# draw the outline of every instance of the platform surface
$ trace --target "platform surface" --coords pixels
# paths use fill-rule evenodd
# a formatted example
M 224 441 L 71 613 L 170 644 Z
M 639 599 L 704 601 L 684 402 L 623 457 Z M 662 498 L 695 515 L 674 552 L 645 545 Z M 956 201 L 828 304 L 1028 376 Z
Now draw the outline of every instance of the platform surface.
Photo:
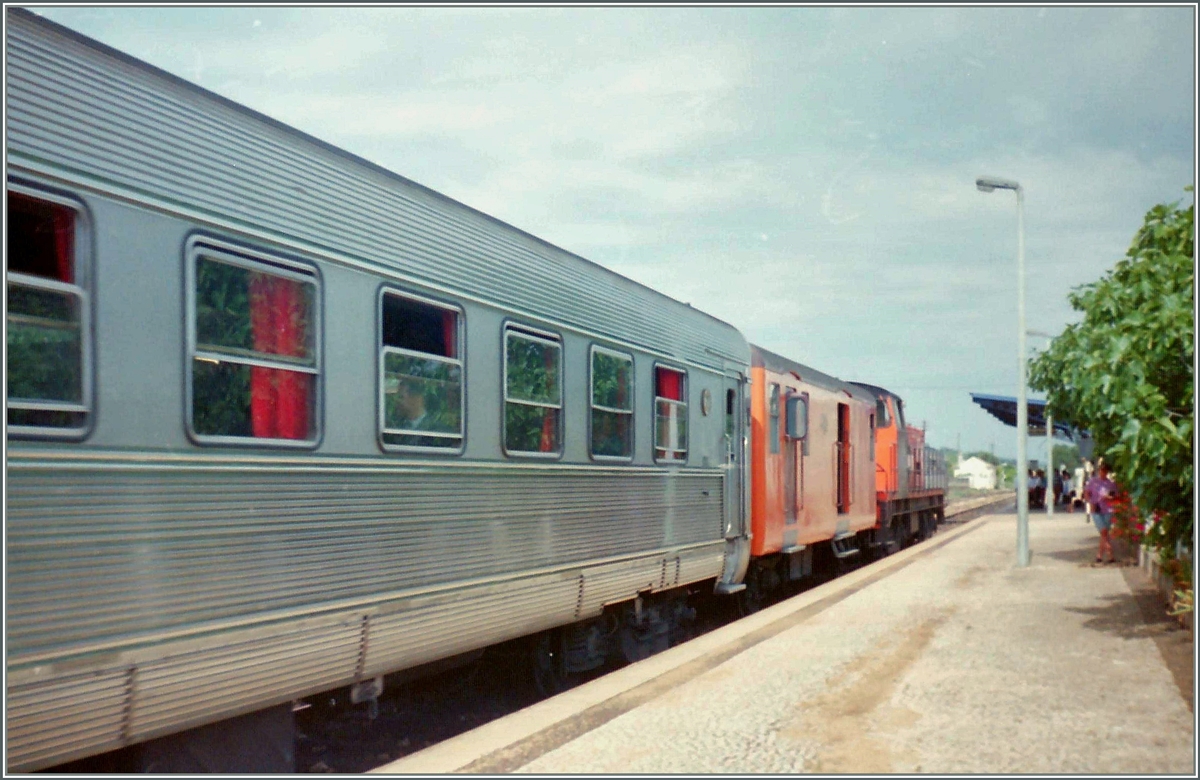
M 1097 532 L 1080 515 L 1060 513 L 1051 518 L 1034 513 L 1030 519 L 1031 566 L 1015 566 L 1016 515 L 984 516 L 678 647 L 375 770 L 382 773 L 1014 773 L 1195 774 L 1194 716 L 1162 653 L 1133 596 L 1131 570 L 1093 564 Z

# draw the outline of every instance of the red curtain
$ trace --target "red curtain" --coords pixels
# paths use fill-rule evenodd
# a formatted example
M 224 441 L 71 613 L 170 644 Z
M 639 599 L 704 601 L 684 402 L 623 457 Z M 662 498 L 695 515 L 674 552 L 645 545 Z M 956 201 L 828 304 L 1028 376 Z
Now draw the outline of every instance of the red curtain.
M 250 284 L 251 322 L 255 350 L 268 354 L 299 357 L 305 355 L 307 316 L 302 283 L 253 272 Z M 305 439 L 309 432 L 309 375 L 300 372 L 251 366 L 251 415 L 253 436 L 267 438 Z
M 557 450 L 556 443 L 556 410 L 550 409 L 544 409 L 544 416 L 539 449 L 540 452 L 553 452 Z
M 55 240 L 55 250 L 57 270 L 57 278 L 63 282 L 74 283 L 73 274 L 74 211 L 68 208 L 55 205 L 53 209 L 53 224 Z
M 21 258 L 20 271 L 50 278 L 67 283 L 74 283 L 74 224 L 76 216 L 74 209 L 10 191 L 7 195 L 10 216 L 18 212 L 26 218 L 34 220 L 36 231 L 44 230 L 48 220 L 52 239 L 52 257 L 45 256 L 46 246 L 40 245 L 36 248 L 37 256 Z
M 442 329 L 444 349 L 444 357 L 457 358 L 456 342 L 457 340 L 456 313 L 448 311 L 442 311 Z
M 683 401 L 682 394 L 682 374 L 665 368 L 659 367 L 656 371 L 657 396 L 661 398 L 679 401 Z
M 545 408 L 539 450 L 541 452 L 555 452 L 557 448 L 557 415 L 555 410 Z M 549 376 L 553 377 L 554 381 L 557 385 L 558 377 L 556 359 L 557 351 L 548 347 L 544 351 L 544 366 Z

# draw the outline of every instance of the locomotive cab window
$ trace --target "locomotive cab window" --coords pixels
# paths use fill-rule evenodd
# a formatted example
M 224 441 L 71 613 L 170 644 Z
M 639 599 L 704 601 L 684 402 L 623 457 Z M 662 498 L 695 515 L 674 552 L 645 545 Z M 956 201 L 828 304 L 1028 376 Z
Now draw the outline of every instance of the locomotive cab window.
M 82 212 L 64 202 L 44 195 L 7 190 L 7 421 L 10 435 L 79 436 L 86 430 L 91 405 L 89 316 L 87 293 L 83 284 L 79 250 L 84 246 Z
M 725 435 L 732 441 L 735 434 L 736 426 L 736 420 L 735 416 L 736 410 L 736 400 L 737 396 L 736 391 L 732 389 L 726 390 Z
M 687 455 L 688 406 L 685 400 L 687 396 L 687 375 L 684 371 L 663 366 L 655 366 L 655 458 L 659 461 L 686 461 Z
M 556 335 L 507 325 L 504 332 L 504 417 L 503 440 L 506 453 L 527 456 L 555 457 L 561 454 L 561 414 L 562 410 L 561 341 Z
M 632 459 L 633 450 L 633 358 L 629 355 L 593 346 L 591 352 L 591 454 L 598 458 Z
M 191 434 L 201 443 L 298 445 L 314 443 L 317 437 L 316 408 L 320 369 L 318 327 L 318 286 L 315 271 L 309 267 L 248 256 L 196 243 L 190 257 L 189 387 L 190 393 L 189 421 Z
M 399 447 L 436 448 L 442 451 L 462 449 L 464 430 L 463 366 L 461 356 L 461 311 L 452 307 L 385 289 L 381 296 L 380 399 L 380 436 L 385 448 Z

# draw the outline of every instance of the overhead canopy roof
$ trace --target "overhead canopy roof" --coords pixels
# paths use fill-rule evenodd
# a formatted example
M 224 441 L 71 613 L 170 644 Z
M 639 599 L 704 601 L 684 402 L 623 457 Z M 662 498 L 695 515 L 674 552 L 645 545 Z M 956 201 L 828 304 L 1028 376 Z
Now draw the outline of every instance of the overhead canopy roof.
M 1016 427 L 1017 401 L 1015 397 L 1000 396 L 976 393 L 971 393 L 972 400 L 997 419 L 1009 426 Z M 1042 400 L 1027 399 L 1028 426 L 1031 435 L 1045 435 L 1046 419 L 1046 402 Z M 1078 431 L 1065 422 L 1054 420 L 1054 431 L 1056 436 L 1076 441 L 1080 438 L 1086 436 L 1086 433 Z

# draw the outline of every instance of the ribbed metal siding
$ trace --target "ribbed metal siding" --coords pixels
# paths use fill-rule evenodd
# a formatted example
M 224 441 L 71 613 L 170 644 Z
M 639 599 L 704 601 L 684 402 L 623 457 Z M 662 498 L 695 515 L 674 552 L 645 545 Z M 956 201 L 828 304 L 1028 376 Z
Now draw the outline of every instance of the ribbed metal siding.
M 6 693 L 6 757 L 8 771 L 24 771 L 119 747 L 122 743 L 122 731 L 125 720 L 129 671 L 120 668 L 97 673 L 80 674 L 45 682 L 18 684 L 9 683 Z
M 8 645 L 11 662 L 25 653 L 263 613 L 317 607 L 344 599 L 376 597 L 411 589 L 721 539 L 721 476 L 565 471 L 471 470 L 421 471 L 337 470 L 298 473 L 282 469 L 88 470 L 67 465 L 25 467 L 19 459 L 10 459 L 8 490 Z
M 396 669 L 409 667 L 573 621 L 575 613 L 578 589 L 577 576 L 554 574 L 534 578 L 457 591 L 448 598 L 434 601 L 403 612 L 374 617 L 370 621 L 364 678 Z
M 716 545 L 688 550 L 666 556 L 624 561 L 587 568 L 582 573 L 583 582 L 580 603 L 579 617 L 590 617 L 600 613 L 605 605 L 628 599 L 634 594 L 645 590 L 658 591 L 717 577 L 721 571 L 723 560 L 723 542 Z
M 27 668 L 19 676 L 36 680 L 9 686 L 8 770 L 28 771 L 262 708 L 279 702 L 431 661 L 598 613 L 603 604 L 630 598 L 640 590 L 665 588 L 715 576 L 721 566 L 720 548 L 708 547 L 449 590 L 313 618 L 300 617 L 282 622 L 138 648 L 107 656 L 116 666 L 58 679 L 40 680 Z M 588 584 L 581 593 L 580 578 Z
M 572 326 L 602 332 L 701 364 L 722 367 L 709 349 L 748 364 L 749 350 L 744 338 L 732 327 L 462 206 L 360 163 L 152 71 L 116 60 L 18 14 L 8 15 L 7 123 L 10 164 L 31 157 L 211 214 L 426 279 L 517 310 L 550 314 Z
M 354 681 L 361 643 L 361 622 L 355 614 L 332 625 L 316 626 L 291 623 L 285 631 L 262 635 L 262 631 L 222 636 L 220 643 L 139 664 L 136 676 L 136 690 L 129 733 L 133 741 L 251 711 L 307 693 L 330 689 Z
M 714 549 L 704 549 L 681 555 L 679 559 L 679 568 L 678 583 L 689 583 L 713 577 L 719 576 L 725 562 L 724 547 Z
M 599 613 L 604 605 L 625 599 L 640 591 L 656 589 L 661 583 L 661 559 L 657 558 L 651 560 L 637 560 L 586 569 L 583 574 L 583 592 L 580 598 L 580 617 L 594 616 Z

